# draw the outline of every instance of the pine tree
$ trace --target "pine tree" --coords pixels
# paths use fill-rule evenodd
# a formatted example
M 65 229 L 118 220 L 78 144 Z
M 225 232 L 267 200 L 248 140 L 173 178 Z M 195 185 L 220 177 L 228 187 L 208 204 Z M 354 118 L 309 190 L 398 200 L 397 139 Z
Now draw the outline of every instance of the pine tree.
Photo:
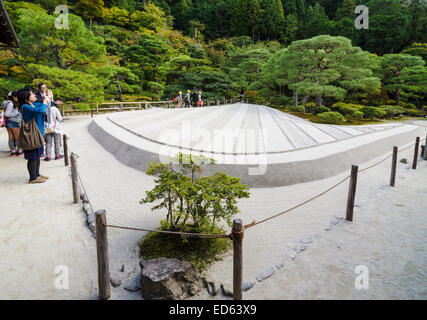
M 259 28 L 259 24 L 261 17 L 262 12 L 258 0 L 228 0 L 228 6 L 232 14 L 231 18 L 231 22 L 232 30 L 235 35 L 246 36 L 251 36 L 254 40 L 258 34 Z
M 262 39 L 283 39 L 283 32 L 285 20 L 281 0 L 260 0 L 260 7 L 262 11 L 262 17 L 260 23 L 260 31 Z
M 356 7 L 356 3 L 355 0 L 344 0 L 342 4 L 338 8 L 335 15 L 335 19 L 338 20 L 342 19 L 343 18 L 350 18 L 350 19 L 354 17 L 354 11 Z

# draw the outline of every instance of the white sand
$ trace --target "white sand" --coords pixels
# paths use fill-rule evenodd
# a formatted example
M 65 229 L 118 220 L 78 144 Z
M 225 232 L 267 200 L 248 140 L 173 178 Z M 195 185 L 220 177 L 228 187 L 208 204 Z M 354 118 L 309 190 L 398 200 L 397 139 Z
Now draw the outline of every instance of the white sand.
M 413 149 L 399 155 L 399 160 L 404 157 L 408 159 L 408 164 L 399 163 L 395 189 L 389 186 L 390 159 L 381 165 L 359 175 L 354 223 L 340 222 L 329 231 L 324 231 L 336 217 L 344 217 L 348 186 L 348 181 L 323 197 L 292 212 L 246 231 L 244 242 L 244 281 L 255 281 L 257 285 L 243 294 L 246 299 L 425 299 L 427 295 L 427 250 L 426 246 L 427 224 L 427 187 L 425 181 L 427 174 L 427 161 L 419 161 L 417 170 L 410 169 Z M 52 177 L 47 183 L 39 185 L 27 185 L 26 161 L 7 157 L 7 136 L 4 131 L 0 136 L 0 190 L 2 197 L 0 220 L 0 299 L 97 299 L 97 275 L 95 242 L 85 224 L 81 204 L 73 206 L 69 169 L 63 166 L 63 161 L 42 162 L 42 174 Z M 64 123 L 64 128 L 71 138 L 71 150 L 80 155 L 78 160 L 79 170 L 94 208 L 107 210 L 107 223 L 150 228 L 156 228 L 164 213 L 151 211 L 150 206 L 137 203 L 153 185 L 153 179 L 142 172 L 124 166 L 98 144 L 87 131 L 86 127 L 91 118 L 77 117 Z M 345 173 L 325 180 L 283 187 L 251 190 L 251 198 L 241 201 L 241 217 L 245 224 L 269 216 L 299 203 L 324 190 L 349 174 Z M 139 272 L 137 242 L 144 233 L 131 231 L 109 229 L 110 271 L 122 279 L 122 286 L 112 289 L 112 299 L 140 299 L 140 292 L 131 293 L 123 288 L 135 281 Z M 305 250 L 267 279 L 260 283 L 255 280 L 259 273 L 288 257 L 301 239 L 314 237 Z M 231 255 L 214 265 L 208 273 L 220 281 L 231 283 L 232 273 Z M 370 290 L 356 290 L 354 286 L 355 266 L 364 264 L 370 269 Z M 54 285 L 56 275 L 54 270 L 57 265 L 67 265 L 70 271 L 70 290 L 57 290 Z M 210 298 L 203 290 L 194 299 Z M 361 169 L 384 158 L 380 157 L 369 163 L 360 164 Z M 124 263 L 125 273 L 118 271 Z

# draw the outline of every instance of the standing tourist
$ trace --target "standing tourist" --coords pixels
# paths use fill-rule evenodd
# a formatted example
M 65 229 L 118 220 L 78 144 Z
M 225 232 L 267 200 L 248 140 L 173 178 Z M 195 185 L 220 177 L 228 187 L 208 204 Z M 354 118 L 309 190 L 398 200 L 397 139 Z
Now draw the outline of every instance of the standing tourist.
M 199 107 L 202 107 L 203 106 L 202 95 L 201 91 L 199 91 L 198 97 L 198 101 L 197 103 Z
M 190 106 L 191 97 L 190 96 L 191 90 L 187 90 L 187 92 L 185 96 L 185 108 L 191 107 Z
M 182 106 L 182 102 L 183 96 L 182 98 L 182 93 L 183 92 L 179 91 L 177 97 L 175 98 L 176 106 L 177 108 L 181 108 Z
M 196 108 L 197 106 L 198 101 L 199 97 L 199 96 L 196 89 L 195 88 L 193 95 L 192 94 L 193 107 Z
M 51 153 L 52 145 L 54 142 L 55 154 L 55 160 L 62 159 L 63 155 L 60 154 L 62 129 L 61 125 L 62 119 L 61 115 L 58 109 L 54 106 L 47 109 L 46 114 L 47 112 L 47 126 L 45 126 L 46 153 L 45 161 L 51 161 Z
M 23 151 L 17 147 L 17 143 L 19 135 L 20 129 L 20 124 L 22 119 L 21 114 L 18 107 L 17 100 L 17 96 L 16 92 L 12 91 L 7 96 L 5 100 L 2 105 L 5 109 L 4 115 L 6 119 L 5 125 L 9 136 L 8 144 L 11 152 L 11 156 L 19 156 L 23 154 Z
M 33 118 L 42 136 L 44 136 L 44 118 L 47 108 L 46 102 L 48 103 L 45 98 L 44 103 L 36 102 L 37 98 L 35 94 L 30 90 L 21 89 L 17 93 L 18 100 L 21 110 L 24 123 L 28 123 Z M 43 183 L 47 181 L 48 177 L 40 175 L 40 158 L 44 151 L 43 144 L 42 146 L 32 150 L 24 150 L 24 157 L 27 161 L 27 168 L 30 176 L 29 183 L 32 184 L 39 183 Z

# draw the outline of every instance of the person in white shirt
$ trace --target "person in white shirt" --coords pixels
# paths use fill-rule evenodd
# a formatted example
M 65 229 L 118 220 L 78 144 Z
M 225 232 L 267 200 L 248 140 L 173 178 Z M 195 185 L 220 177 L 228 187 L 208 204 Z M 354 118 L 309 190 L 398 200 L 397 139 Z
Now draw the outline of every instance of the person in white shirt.
M 50 161 L 51 159 L 52 144 L 54 143 L 55 151 L 55 160 L 62 159 L 63 155 L 60 154 L 61 143 L 62 125 L 61 127 L 62 118 L 60 113 L 58 109 L 53 105 L 51 108 L 47 110 L 47 118 L 48 122 L 45 125 L 46 154 L 45 161 Z

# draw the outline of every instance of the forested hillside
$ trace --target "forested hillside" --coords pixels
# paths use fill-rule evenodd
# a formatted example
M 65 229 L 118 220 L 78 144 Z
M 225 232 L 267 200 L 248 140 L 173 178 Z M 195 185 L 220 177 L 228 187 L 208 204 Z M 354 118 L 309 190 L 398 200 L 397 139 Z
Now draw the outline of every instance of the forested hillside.
M 88 103 L 109 100 L 147 100 L 172 99 L 178 92 L 196 88 L 202 91 L 204 98 L 237 97 L 242 90 L 252 102 L 277 106 L 293 106 L 293 110 L 317 113 L 336 111 L 345 117 L 380 117 L 386 115 L 372 107 L 382 106 L 388 115 L 401 114 L 404 107 L 413 110 L 407 114 L 423 114 L 427 91 L 427 73 L 425 63 L 427 56 L 427 1 L 374 0 L 368 1 L 344 0 L 88 0 L 35 0 L 31 1 L 4 1 L 21 43 L 21 49 L 0 50 L 0 91 L 5 92 L 27 84 L 47 83 L 57 97 L 84 108 Z M 355 29 L 355 6 L 362 3 L 369 8 L 369 29 Z M 67 3 L 69 10 L 69 29 L 55 28 L 55 6 Z

